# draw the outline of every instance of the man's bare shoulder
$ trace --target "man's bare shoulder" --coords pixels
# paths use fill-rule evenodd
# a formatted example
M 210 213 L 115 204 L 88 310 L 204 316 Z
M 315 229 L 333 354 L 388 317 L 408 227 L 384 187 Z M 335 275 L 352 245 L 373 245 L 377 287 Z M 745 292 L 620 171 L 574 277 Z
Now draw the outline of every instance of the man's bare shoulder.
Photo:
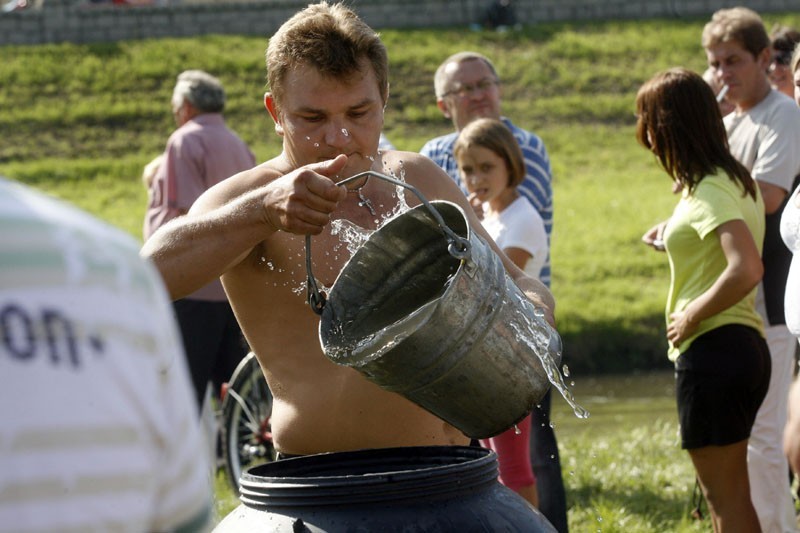
M 284 174 L 281 168 L 281 162 L 278 157 L 268 161 L 234 175 L 226 179 L 207 190 L 193 205 L 190 212 L 196 214 L 209 211 L 219 207 L 242 195 L 266 185 Z

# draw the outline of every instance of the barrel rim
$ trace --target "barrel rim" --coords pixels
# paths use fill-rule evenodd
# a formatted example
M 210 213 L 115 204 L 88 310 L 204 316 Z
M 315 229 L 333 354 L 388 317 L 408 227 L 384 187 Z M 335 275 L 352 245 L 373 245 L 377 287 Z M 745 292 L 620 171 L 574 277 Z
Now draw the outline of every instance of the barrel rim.
M 302 456 L 256 466 L 242 473 L 240 480 L 240 501 L 248 507 L 266 509 L 270 508 L 352 504 L 355 498 L 361 504 L 404 501 L 452 496 L 454 492 L 469 491 L 495 483 L 498 475 L 497 455 L 490 449 L 466 446 L 413 446 L 356 450 L 341 452 L 333 452 Z M 299 467 L 310 475 L 263 476 L 256 473 L 266 470 L 291 470 Z M 327 468 L 338 471 L 336 475 L 318 475 Z M 366 466 L 379 469 L 373 473 L 358 472 Z M 404 462 L 406 468 L 392 468 Z M 413 469 L 407 468 L 415 464 L 421 467 Z

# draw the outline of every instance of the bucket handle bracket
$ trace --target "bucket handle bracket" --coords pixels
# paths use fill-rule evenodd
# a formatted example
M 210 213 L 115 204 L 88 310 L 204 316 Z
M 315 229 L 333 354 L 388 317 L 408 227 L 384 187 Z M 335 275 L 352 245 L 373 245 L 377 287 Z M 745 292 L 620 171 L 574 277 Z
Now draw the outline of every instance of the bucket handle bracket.
M 311 245 L 311 235 L 307 234 L 305 237 L 306 259 L 307 281 L 307 300 L 312 310 L 318 315 L 322 315 L 323 310 L 327 302 L 327 298 L 324 291 L 320 291 L 317 285 L 316 280 L 312 272 L 311 261 L 311 255 L 310 251 Z

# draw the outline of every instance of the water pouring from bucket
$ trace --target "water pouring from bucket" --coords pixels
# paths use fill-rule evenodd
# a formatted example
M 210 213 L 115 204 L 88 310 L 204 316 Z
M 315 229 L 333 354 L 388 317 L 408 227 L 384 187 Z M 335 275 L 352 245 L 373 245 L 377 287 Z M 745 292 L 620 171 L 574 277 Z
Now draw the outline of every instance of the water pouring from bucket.
M 311 269 L 310 236 L 306 236 L 306 260 L 309 304 L 321 317 L 319 332 L 323 352 L 334 362 L 354 368 L 381 388 L 403 395 L 473 438 L 487 438 L 501 433 L 523 419 L 543 397 L 550 385 L 552 368 L 557 369 L 561 359 L 561 340 L 557 333 L 541 316 L 506 272 L 501 259 L 481 236 L 471 231 L 465 213 L 458 205 L 445 201 L 428 201 L 412 186 L 371 170 L 343 180 L 340 184 L 369 175 L 409 188 L 423 203 L 395 217 L 372 234 L 343 267 L 327 296 L 319 291 Z M 540 353 L 547 356 L 544 365 Z

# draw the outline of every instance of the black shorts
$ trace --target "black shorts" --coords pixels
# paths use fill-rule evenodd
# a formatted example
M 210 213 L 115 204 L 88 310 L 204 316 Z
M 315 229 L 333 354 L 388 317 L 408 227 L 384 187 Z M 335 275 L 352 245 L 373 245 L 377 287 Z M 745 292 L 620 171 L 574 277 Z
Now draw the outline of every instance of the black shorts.
M 771 370 L 771 358 L 766 342 L 756 329 L 736 324 L 722 326 L 699 336 L 676 361 L 676 393 L 682 449 L 693 449 L 714 445 L 719 446 L 733 444 L 749 437 L 758 410 L 767 392 Z

